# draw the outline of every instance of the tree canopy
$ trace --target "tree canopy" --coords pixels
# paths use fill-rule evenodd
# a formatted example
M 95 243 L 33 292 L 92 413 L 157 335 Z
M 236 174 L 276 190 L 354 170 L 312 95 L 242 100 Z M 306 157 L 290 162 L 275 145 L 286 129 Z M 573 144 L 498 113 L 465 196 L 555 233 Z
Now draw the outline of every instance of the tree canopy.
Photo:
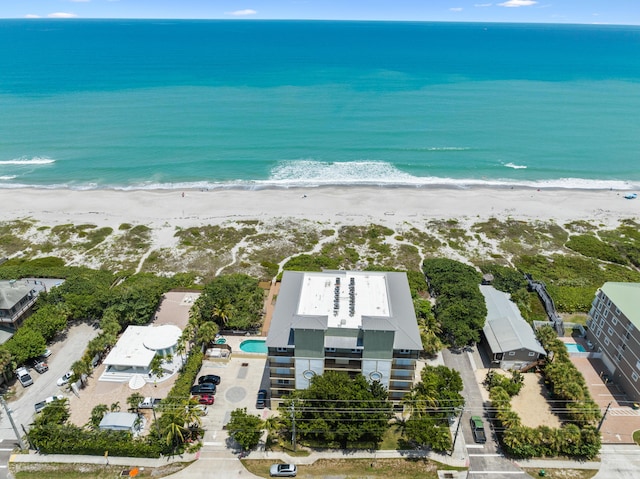
M 228 329 L 249 330 L 260 326 L 262 319 L 262 314 L 264 299 L 264 291 L 260 288 L 257 280 L 244 274 L 232 274 L 217 277 L 205 286 L 202 294 L 196 302 L 198 314 L 203 323 L 209 320 L 214 320 L 221 329 Z
M 481 274 L 472 267 L 453 260 L 445 259 L 429 259 L 424 262 L 424 271 L 429 283 L 432 292 L 436 297 L 436 306 L 434 312 L 439 323 L 445 340 L 454 346 L 461 346 L 480 341 L 480 330 L 483 328 L 487 312 L 484 298 L 479 289 Z
M 326 371 L 323 375 L 313 377 L 309 389 L 296 391 L 280 406 L 284 421 L 290 429 L 292 425 L 291 412 L 295 414 L 297 431 L 299 438 L 328 445 L 334 444 L 346 449 L 349 445 L 371 444 L 375 446 L 380 443 L 389 425 L 389 421 L 392 416 L 392 406 L 388 399 L 387 390 L 377 381 L 370 383 L 361 375 L 351 378 L 345 373 L 332 371 Z

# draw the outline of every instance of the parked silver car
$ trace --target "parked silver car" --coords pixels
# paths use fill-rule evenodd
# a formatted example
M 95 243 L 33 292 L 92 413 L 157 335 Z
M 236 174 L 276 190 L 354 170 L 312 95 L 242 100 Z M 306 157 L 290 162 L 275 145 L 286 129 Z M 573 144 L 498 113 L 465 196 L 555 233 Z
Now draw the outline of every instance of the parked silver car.
M 295 477 L 297 473 L 297 469 L 296 465 L 292 464 L 275 464 L 270 467 L 270 476 L 275 477 Z

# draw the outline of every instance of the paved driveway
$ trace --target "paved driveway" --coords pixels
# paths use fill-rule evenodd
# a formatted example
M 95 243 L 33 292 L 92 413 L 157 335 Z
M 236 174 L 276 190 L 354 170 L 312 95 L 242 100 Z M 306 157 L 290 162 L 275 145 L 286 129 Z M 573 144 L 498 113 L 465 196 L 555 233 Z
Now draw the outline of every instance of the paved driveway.
M 583 375 L 592 397 L 604 412 L 610 403 L 610 408 L 602 425 L 601 432 L 603 444 L 634 444 L 633 437 L 633 432 L 640 429 L 640 411 L 632 409 L 623 392 L 618 389 L 615 383 L 606 382 L 600 374 L 607 372 L 601 359 L 592 359 L 580 357 L 571 357 L 571 361 Z
M 68 397 L 70 393 L 57 386 L 56 382 L 64 373 L 68 371 L 73 363 L 80 359 L 89 341 L 100 332 L 88 324 L 80 323 L 69 328 L 64 336 L 51 346 L 52 354 L 47 360 L 50 369 L 41 375 L 30 369 L 30 373 L 35 383 L 24 389 L 18 382 L 14 386 L 16 393 L 15 397 L 8 401 L 17 427 L 22 431 L 22 425 L 26 428 L 31 424 L 35 413 L 34 404 L 49 396 L 61 394 Z M 2 413 L 0 420 L 0 440 L 17 440 L 6 414 Z

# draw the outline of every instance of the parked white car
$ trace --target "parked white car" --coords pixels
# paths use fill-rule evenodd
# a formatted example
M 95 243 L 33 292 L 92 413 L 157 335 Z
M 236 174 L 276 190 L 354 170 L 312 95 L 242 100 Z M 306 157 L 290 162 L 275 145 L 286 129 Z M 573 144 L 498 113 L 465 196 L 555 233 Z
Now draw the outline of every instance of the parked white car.
M 292 464 L 273 464 L 270 468 L 270 476 L 275 477 L 296 477 L 297 469 L 296 465 Z
M 58 386 L 62 386 L 66 385 L 69 381 L 74 372 L 71 371 L 69 371 L 62 376 L 62 377 L 57 380 L 57 384 Z
M 42 401 L 37 403 L 34 406 L 36 414 L 37 413 L 41 412 L 46 406 L 53 402 L 57 400 L 63 400 L 65 396 L 59 395 L 55 395 L 57 396 L 51 396 Z

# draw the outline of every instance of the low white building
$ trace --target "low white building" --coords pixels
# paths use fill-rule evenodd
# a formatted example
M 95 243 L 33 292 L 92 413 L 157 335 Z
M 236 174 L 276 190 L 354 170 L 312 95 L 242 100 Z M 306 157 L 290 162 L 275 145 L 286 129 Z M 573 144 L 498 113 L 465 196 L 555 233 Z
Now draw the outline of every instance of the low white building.
M 99 425 L 99 429 L 102 430 L 127 431 L 137 435 L 144 427 L 144 417 L 137 414 L 124 412 L 110 412 L 105 414 Z
M 149 382 L 162 381 L 166 375 L 170 375 L 179 367 L 180 357 L 176 352 L 177 344 L 182 332 L 176 325 L 163 325 L 161 326 L 129 326 L 122 335 L 115 346 L 104 360 L 105 370 L 100 378 L 101 381 L 128 382 L 132 385 L 136 384 L 140 387 Z M 166 359 L 163 364 L 166 374 L 161 377 L 157 377 L 151 373 L 150 367 L 153 359 L 157 354 Z

